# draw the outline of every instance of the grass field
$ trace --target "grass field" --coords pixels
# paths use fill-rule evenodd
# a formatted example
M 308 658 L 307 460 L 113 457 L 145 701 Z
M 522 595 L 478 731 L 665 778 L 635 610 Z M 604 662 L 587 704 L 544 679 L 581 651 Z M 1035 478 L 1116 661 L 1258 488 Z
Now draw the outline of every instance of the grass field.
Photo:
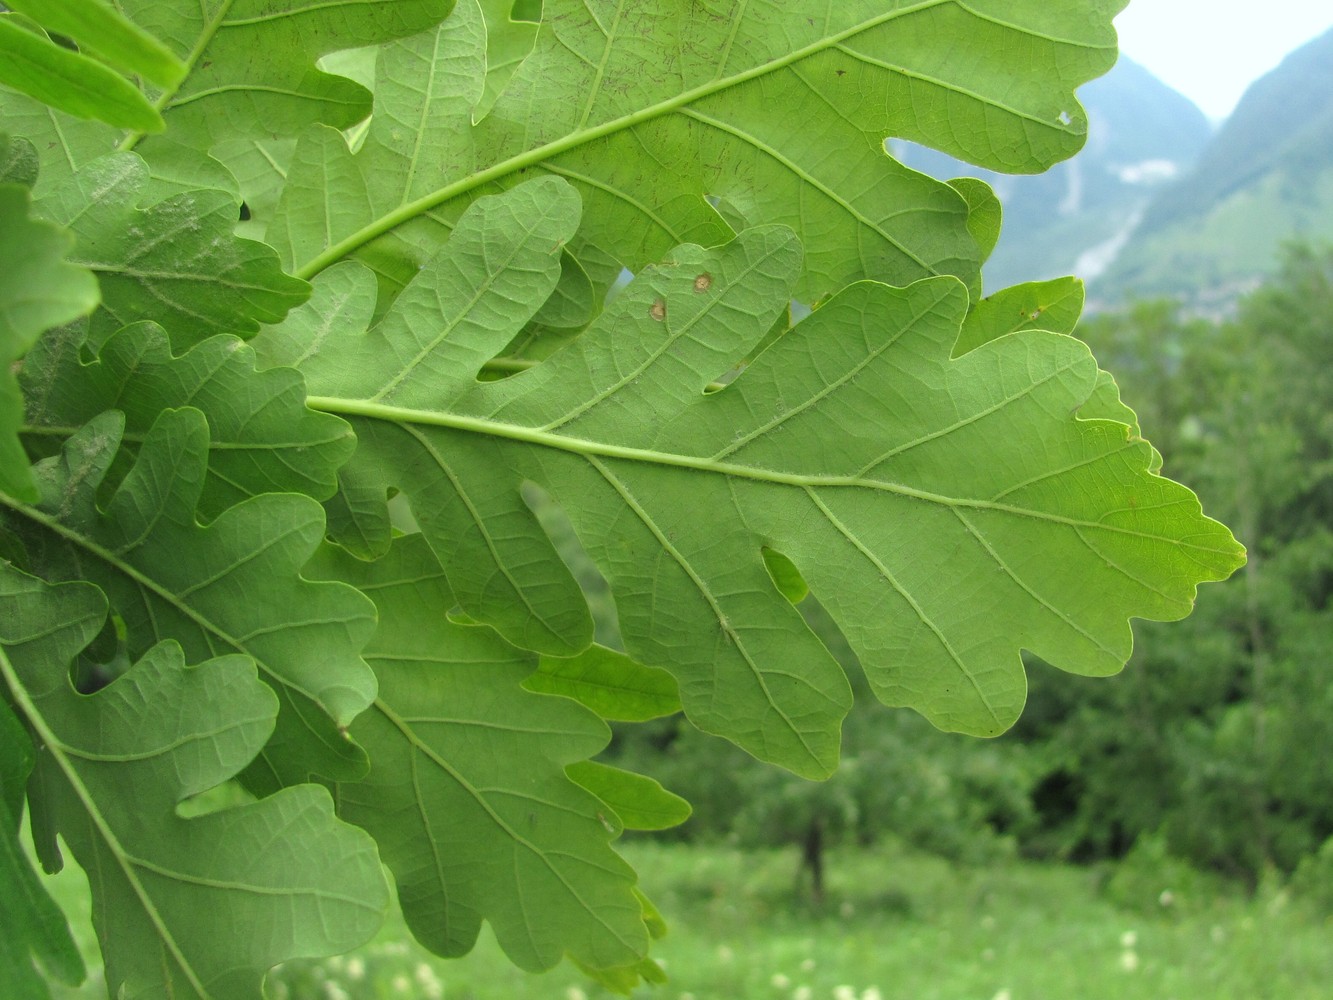
M 635 997 L 663 1000 L 1138 1000 L 1324 1000 L 1333 996 L 1333 923 L 1273 887 L 1251 897 L 1170 864 L 1098 869 L 1011 861 L 984 868 L 961 868 L 929 855 L 894 847 L 835 852 L 828 861 L 828 899 L 820 910 L 796 900 L 795 852 L 749 852 L 636 842 L 624 850 L 673 927 L 655 952 L 672 978 L 668 986 L 641 989 Z M 414 945 L 396 920 L 372 943 L 347 957 L 290 964 L 270 975 L 269 995 L 276 1000 L 439 1000 L 590 1000 L 608 996 L 567 964 L 539 977 L 514 971 L 486 933 L 475 952 L 459 962 L 435 959 Z M 86 884 L 72 871 L 52 886 L 62 904 L 86 909 Z M 58 1000 L 102 996 L 97 976 L 82 989 L 57 994 Z M 75 929 L 91 960 L 96 948 L 87 925 Z

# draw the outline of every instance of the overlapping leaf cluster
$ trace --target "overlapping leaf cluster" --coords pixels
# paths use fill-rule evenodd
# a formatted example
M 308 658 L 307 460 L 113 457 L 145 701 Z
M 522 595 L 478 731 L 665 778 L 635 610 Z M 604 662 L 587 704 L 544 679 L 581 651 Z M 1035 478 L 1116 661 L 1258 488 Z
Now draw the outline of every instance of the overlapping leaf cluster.
M 661 923 L 613 846 L 622 830 L 680 823 L 689 807 L 650 779 L 595 762 L 614 721 L 677 713 L 768 760 L 814 778 L 832 772 L 851 687 L 791 602 L 810 589 L 837 620 L 879 697 L 963 732 L 998 734 L 1022 709 L 1024 648 L 1072 672 L 1114 673 L 1129 655 L 1129 617 L 1180 618 L 1199 584 L 1234 571 L 1242 551 L 1188 491 L 1158 476 L 1159 459 L 1073 330 L 1082 298 L 1076 281 L 1020 287 L 980 301 L 980 266 L 998 231 L 998 202 L 979 181 L 939 184 L 885 155 L 886 135 L 916 139 L 994 169 L 1037 171 L 1077 150 L 1086 126 L 1072 91 L 1113 61 L 1115 0 L 929 0 L 790 5 L 409 0 L 133 3 L 37 5 L 61 46 L 20 14 L 0 15 L 28 62 L 0 63 L 6 143 L 0 150 L 0 678 L 0 896 L 23 930 L 5 937 L 5 995 L 44 996 L 43 976 L 76 980 L 81 964 L 19 846 L 25 811 L 42 866 L 59 868 L 62 842 L 91 874 L 111 996 L 257 997 L 272 964 L 351 948 L 371 935 L 386 904 L 384 861 L 413 934 L 441 956 L 467 952 L 485 920 L 516 964 L 543 970 L 566 956 L 613 989 L 662 975 L 646 954 Z M 595 645 L 587 598 L 544 526 L 556 507 L 573 523 L 583 562 L 609 580 L 625 649 Z M 819 307 L 790 330 L 791 300 Z M 86 92 L 109 75 L 119 81 L 103 99 Z

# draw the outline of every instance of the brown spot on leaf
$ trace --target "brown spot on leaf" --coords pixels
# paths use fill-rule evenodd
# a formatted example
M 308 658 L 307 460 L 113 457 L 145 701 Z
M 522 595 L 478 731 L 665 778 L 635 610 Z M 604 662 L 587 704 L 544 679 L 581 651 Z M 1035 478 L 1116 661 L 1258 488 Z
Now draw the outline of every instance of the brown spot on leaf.
M 707 272 L 699 274 L 694 280 L 693 286 L 695 293 L 701 293 L 708 291 L 711 287 L 713 280 L 712 276 Z
M 660 322 L 665 320 L 666 316 L 666 305 L 664 300 L 660 298 L 655 300 L 650 310 L 650 316 L 655 320 Z

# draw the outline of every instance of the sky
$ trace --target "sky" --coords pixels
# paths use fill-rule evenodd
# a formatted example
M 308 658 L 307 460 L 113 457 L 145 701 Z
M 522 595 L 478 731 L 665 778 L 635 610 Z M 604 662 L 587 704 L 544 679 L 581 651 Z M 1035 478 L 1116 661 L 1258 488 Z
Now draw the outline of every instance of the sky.
M 1116 19 L 1122 52 L 1195 102 L 1211 119 L 1220 120 L 1229 114 L 1248 85 L 1278 64 L 1286 54 L 1333 26 L 1333 2 L 1329 0 L 1133 0 Z

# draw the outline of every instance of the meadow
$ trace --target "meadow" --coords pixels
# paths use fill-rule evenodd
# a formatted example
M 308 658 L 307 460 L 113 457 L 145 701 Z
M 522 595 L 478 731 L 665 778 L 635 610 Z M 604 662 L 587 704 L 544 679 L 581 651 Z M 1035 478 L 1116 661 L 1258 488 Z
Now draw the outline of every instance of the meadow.
M 653 950 L 668 972 L 669 984 L 639 989 L 639 1000 L 940 1000 L 1326 1000 L 1333 982 L 1333 919 L 1274 881 L 1252 893 L 1140 850 L 1126 862 L 1085 867 L 1010 859 L 970 869 L 894 843 L 833 851 L 828 860 L 826 901 L 814 908 L 799 881 L 796 852 L 640 842 L 626 843 L 625 852 L 670 923 L 671 931 Z M 351 954 L 327 960 L 288 963 L 268 977 L 271 1000 L 592 1000 L 611 996 L 567 964 L 535 977 L 512 968 L 486 931 L 474 952 L 462 960 L 439 960 L 417 947 L 396 914 L 373 942 Z M 84 876 L 73 867 L 54 880 L 53 891 L 67 910 L 87 911 Z M 56 992 L 57 1000 L 103 996 L 100 975 L 95 972 L 81 989 Z M 74 926 L 91 968 L 97 967 L 92 929 L 85 918 Z

